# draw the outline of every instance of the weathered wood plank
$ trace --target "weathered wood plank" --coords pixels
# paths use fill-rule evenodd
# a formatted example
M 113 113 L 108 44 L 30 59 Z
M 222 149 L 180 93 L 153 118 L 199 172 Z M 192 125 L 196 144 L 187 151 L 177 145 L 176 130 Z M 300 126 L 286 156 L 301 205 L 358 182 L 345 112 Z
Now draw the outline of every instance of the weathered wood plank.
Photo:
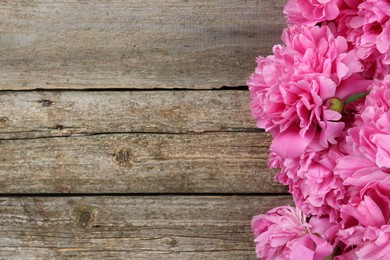
M 267 167 L 268 150 L 270 138 L 266 133 L 231 133 L 177 134 L 122 134 L 98 135 L 83 137 L 44 138 L 24 140 L 0 140 L 0 193 L 189 193 L 203 192 L 208 193 L 239 193 L 243 192 L 270 193 L 286 192 L 285 188 L 274 183 L 273 174 Z
M 157 196 L 155 197 L 78 197 L 56 198 L 0 198 L 0 259 L 9 259 L 203 259 L 255 259 L 253 239 L 250 229 L 251 218 L 256 214 L 263 213 L 276 205 L 286 205 L 292 202 L 289 196 L 274 197 L 242 196 Z
M 153 1 L 135 0 L 92 0 L 88 1 L 38 0 L 18 1 L 0 1 L 0 89 L 81 88 L 191 88 L 202 89 L 244 85 L 248 76 L 255 66 L 255 56 L 270 53 L 272 45 L 280 41 L 280 34 L 284 23 L 282 11 L 285 0 L 212 0 L 199 0 L 195 1 L 179 0 L 157 0 Z
M 0 139 L 21 138 L 31 138 L 53 136 L 65 136 L 81 134 L 141 132 L 175 133 L 221 131 L 246 131 L 255 129 L 255 121 L 250 117 L 249 96 L 249 91 L 163 91 L 89 92 L 79 91 L 49 92 L 45 91 L 31 92 L 0 92 Z

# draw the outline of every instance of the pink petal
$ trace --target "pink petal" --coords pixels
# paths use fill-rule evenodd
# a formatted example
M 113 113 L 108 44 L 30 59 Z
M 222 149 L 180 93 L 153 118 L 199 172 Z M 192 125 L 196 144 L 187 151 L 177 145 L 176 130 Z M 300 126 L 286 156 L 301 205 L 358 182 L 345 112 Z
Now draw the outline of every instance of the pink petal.
M 282 158 L 296 158 L 303 154 L 306 148 L 312 140 L 316 131 L 307 131 L 303 137 L 299 135 L 299 131 L 300 131 L 299 127 L 295 126 L 291 126 L 291 127 L 284 131 L 276 135 L 276 136 L 272 142 L 271 146 L 271 150 L 273 150 L 276 154 Z
M 314 255 L 314 251 L 313 251 L 306 247 L 302 245 L 297 245 L 295 248 L 295 250 L 293 250 L 290 256 L 290 260 L 301 260 L 306 259 L 304 260 L 309 260 L 313 259 Z
M 372 80 L 368 80 L 357 74 L 355 74 L 347 79 L 342 81 L 340 85 L 337 87 L 336 96 L 337 97 L 341 99 L 344 99 L 354 94 L 359 93 L 366 91 L 368 87 L 372 82 Z
M 378 134 L 376 134 L 372 139 L 373 142 L 377 145 L 378 149 L 378 151 L 376 155 L 376 164 L 381 168 L 383 167 L 390 168 L 390 135 Z

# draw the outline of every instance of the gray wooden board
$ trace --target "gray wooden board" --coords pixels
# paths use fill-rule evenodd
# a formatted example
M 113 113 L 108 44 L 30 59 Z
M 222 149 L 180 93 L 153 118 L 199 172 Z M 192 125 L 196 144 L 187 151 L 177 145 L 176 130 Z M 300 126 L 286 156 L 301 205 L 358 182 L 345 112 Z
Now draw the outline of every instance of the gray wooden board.
M 42 198 L 38 197 L 0 198 L 0 259 L 7 259 L 255 259 L 254 245 L 250 226 L 251 218 L 255 215 L 266 211 L 277 205 L 292 204 L 291 198 L 286 196 L 154 196 L 145 196 L 141 197 L 86 197 Z
M 14 140 L 0 140 L 0 193 L 164 193 L 239 193 L 244 192 L 255 193 L 277 193 L 286 192 L 285 188 L 273 182 L 274 173 L 267 168 L 269 137 L 266 133 L 257 133 L 215 132 L 217 133 L 169 134 L 109 134 L 75 137 L 46 138 Z
M 110 133 L 143 132 L 175 133 L 229 131 L 253 131 L 255 127 L 255 120 L 251 118 L 250 111 L 249 91 L 235 91 L 231 90 L 221 91 L 206 90 L 206 91 L 101 91 L 66 91 L 0 92 L 0 139 L 30 138 L 56 136 L 65 136 L 83 134 Z
M 285 23 L 282 12 L 286 0 L 184 0 L 92 0 L 86 1 L 40 0 L 18 1 L 0 1 L 0 89 L 45 89 L 72 88 L 78 89 L 89 88 L 183 88 L 204 89 L 243 85 L 255 66 L 255 56 L 269 54 L 273 45 L 280 42 L 280 35 Z

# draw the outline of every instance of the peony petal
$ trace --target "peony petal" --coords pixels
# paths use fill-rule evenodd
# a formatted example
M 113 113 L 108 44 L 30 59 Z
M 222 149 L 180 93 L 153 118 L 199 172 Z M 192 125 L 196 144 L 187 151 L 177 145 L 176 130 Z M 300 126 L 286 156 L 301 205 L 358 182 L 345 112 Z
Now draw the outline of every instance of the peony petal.
M 291 253 L 290 258 L 290 260 L 301 260 L 306 259 L 304 260 L 309 260 L 313 259 L 314 255 L 314 251 L 302 245 L 297 245 Z
M 364 199 L 361 204 L 358 208 L 359 211 L 363 213 L 364 219 L 358 219 L 360 223 L 361 223 L 367 226 L 372 226 L 381 227 L 386 221 L 379 206 L 375 203 L 371 197 L 365 195 Z
M 341 82 L 341 83 L 337 88 L 336 93 L 336 97 L 341 98 L 339 99 L 344 99 L 352 95 L 357 93 L 361 93 L 367 91 L 368 87 L 372 82 L 372 80 L 368 80 L 362 77 L 361 75 L 355 74 L 347 79 Z
M 305 136 L 300 136 L 299 133 L 300 129 L 296 126 L 292 126 L 285 131 L 276 135 L 276 136 L 272 142 L 271 146 L 271 150 L 275 152 L 279 156 L 282 158 L 296 158 L 300 156 L 304 152 L 306 148 L 312 140 L 315 134 L 315 130 L 310 130 L 306 132 Z
M 336 88 L 335 82 L 334 82 L 330 79 L 325 78 L 321 76 L 319 79 L 320 83 L 320 89 L 319 93 L 322 100 L 327 100 L 325 99 L 331 98 L 335 96 Z
M 390 135 L 379 134 L 375 134 L 372 139 L 372 140 L 377 146 L 378 152 L 377 150 L 376 159 L 376 164 L 381 168 L 390 168 Z

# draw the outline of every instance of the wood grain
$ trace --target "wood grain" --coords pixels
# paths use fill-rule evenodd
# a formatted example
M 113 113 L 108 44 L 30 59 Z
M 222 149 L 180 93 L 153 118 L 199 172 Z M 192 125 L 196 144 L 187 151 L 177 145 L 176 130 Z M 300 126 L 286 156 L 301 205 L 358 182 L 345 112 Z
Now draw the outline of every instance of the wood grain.
M 138 0 L 93 0 L 87 1 L 39 0 L 17 1 L 0 1 L 0 89 L 51 89 L 64 88 L 68 89 L 101 88 L 182 88 L 205 89 L 244 85 L 249 75 L 255 66 L 255 56 L 269 54 L 273 45 L 279 42 L 281 31 L 285 24 L 282 11 L 285 0 L 157 0 L 150 1 Z
M 0 139 L 49 137 L 56 136 L 86 135 L 100 133 L 126 133 L 130 132 L 155 133 L 178 133 L 228 131 L 253 131 L 255 127 L 255 120 L 250 117 L 249 91 L 235 91 L 227 90 L 225 91 L 124 91 L 114 92 L 104 91 L 100 92 L 90 91 L 66 91 L 0 92 Z
M 178 134 L 121 134 L 99 135 L 83 137 L 45 138 L 22 140 L 0 140 L 0 189 L 2 193 L 165 193 L 246 193 L 277 193 L 286 192 L 285 188 L 273 183 L 274 172 L 270 171 L 267 166 L 269 143 L 270 137 L 263 133 L 234 133 Z
M 274 197 L 239 196 L 145 196 L 143 197 L 78 197 L 56 198 L 0 198 L 0 242 L 1 246 L 0 258 L 13 259 L 203 259 L 255 259 L 253 238 L 250 229 L 250 222 L 253 216 L 267 211 L 276 205 L 292 204 L 291 198 L 287 196 Z

